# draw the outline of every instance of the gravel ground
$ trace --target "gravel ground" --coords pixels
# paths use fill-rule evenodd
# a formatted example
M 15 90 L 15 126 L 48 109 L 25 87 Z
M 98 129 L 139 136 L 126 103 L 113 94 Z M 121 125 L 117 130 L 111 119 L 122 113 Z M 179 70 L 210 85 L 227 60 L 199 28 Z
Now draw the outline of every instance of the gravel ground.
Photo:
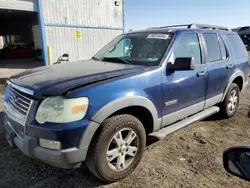
M 0 188 L 23 187 L 35 188 L 50 187 L 56 188 L 59 187 L 65 188 L 72 187 L 108 187 L 106 188 L 123 187 L 188 187 L 201 188 L 205 187 L 210 188 L 216 187 L 225 188 L 245 188 L 250 187 L 250 183 L 244 181 L 232 176 L 225 172 L 222 165 L 222 156 L 223 150 L 229 147 L 239 145 L 250 145 L 250 112 L 250 85 L 241 97 L 241 102 L 237 114 L 232 118 L 228 120 L 222 120 L 219 116 L 215 116 L 198 123 L 196 123 L 184 129 L 169 136 L 163 140 L 152 143 L 148 146 L 141 162 L 135 171 L 127 178 L 116 183 L 104 185 L 97 179 L 84 167 L 74 170 L 65 170 L 53 167 L 34 159 L 29 158 L 24 155 L 17 149 L 11 149 L 5 139 L 5 134 L 2 125 L 2 116 L 3 102 L 2 104 L 3 97 L 0 91 Z

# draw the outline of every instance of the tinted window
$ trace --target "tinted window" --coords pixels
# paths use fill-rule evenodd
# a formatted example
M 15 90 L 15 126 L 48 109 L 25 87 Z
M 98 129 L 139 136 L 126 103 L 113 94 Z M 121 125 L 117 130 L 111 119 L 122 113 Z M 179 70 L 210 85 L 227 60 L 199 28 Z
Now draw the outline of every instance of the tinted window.
M 245 47 L 241 39 L 238 35 L 234 34 L 235 35 L 228 35 L 226 36 L 229 42 L 233 49 L 234 55 L 237 57 L 235 58 L 247 57 L 248 55 Z
M 215 34 L 203 34 L 205 41 L 207 49 L 207 62 L 211 62 L 218 61 L 222 59 L 221 56 L 220 48 L 218 38 L 217 40 L 217 35 Z
M 199 41 L 197 34 L 184 34 L 180 39 L 176 41 L 173 52 L 173 55 L 174 59 L 181 57 L 194 57 L 195 61 L 195 64 L 201 64 L 201 53 Z
M 227 59 L 227 52 L 224 41 L 220 35 L 219 34 L 219 39 L 220 43 L 221 53 L 222 59 Z

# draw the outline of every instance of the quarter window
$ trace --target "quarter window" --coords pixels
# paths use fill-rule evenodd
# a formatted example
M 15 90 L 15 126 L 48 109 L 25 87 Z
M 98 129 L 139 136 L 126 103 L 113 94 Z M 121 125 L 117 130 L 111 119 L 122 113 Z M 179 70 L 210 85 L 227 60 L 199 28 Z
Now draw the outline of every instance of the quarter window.
M 227 38 L 233 50 L 233 54 L 234 53 L 236 58 L 248 57 L 247 51 L 244 45 L 244 44 L 239 36 L 240 35 L 234 34 L 233 34 L 226 35 Z
M 218 39 L 216 34 L 210 33 L 208 34 L 203 34 L 205 40 L 207 51 L 207 57 L 206 61 L 207 63 L 212 62 L 218 61 L 222 59 L 221 54 L 219 43 Z
M 174 59 L 184 57 L 194 57 L 195 63 L 197 65 L 201 64 L 201 52 L 199 40 L 197 34 L 186 34 L 182 36 L 180 37 L 182 38 L 178 38 L 180 39 L 176 41 L 172 55 L 173 55 Z
M 223 40 L 221 36 L 219 34 L 219 38 L 221 50 L 221 55 L 223 60 L 227 59 L 227 52 L 224 41 Z

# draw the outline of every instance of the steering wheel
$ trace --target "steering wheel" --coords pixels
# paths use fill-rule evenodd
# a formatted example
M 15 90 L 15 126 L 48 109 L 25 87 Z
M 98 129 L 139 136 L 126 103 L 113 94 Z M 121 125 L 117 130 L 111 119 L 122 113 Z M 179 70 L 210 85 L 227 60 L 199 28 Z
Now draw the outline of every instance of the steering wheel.
M 145 56 L 148 58 L 160 58 L 161 56 L 161 54 L 157 52 L 150 52 Z

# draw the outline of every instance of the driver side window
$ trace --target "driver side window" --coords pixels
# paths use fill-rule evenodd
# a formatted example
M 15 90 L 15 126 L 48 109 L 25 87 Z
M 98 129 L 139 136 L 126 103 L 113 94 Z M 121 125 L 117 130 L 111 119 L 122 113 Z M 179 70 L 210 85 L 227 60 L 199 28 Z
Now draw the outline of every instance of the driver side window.
M 176 41 L 172 55 L 173 55 L 173 60 L 177 59 L 175 58 L 188 57 L 194 57 L 195 65 L 197 65 L 201 64 L 201 52 L 199 40 L 197 34 L 186 34 L 182 36 Z

